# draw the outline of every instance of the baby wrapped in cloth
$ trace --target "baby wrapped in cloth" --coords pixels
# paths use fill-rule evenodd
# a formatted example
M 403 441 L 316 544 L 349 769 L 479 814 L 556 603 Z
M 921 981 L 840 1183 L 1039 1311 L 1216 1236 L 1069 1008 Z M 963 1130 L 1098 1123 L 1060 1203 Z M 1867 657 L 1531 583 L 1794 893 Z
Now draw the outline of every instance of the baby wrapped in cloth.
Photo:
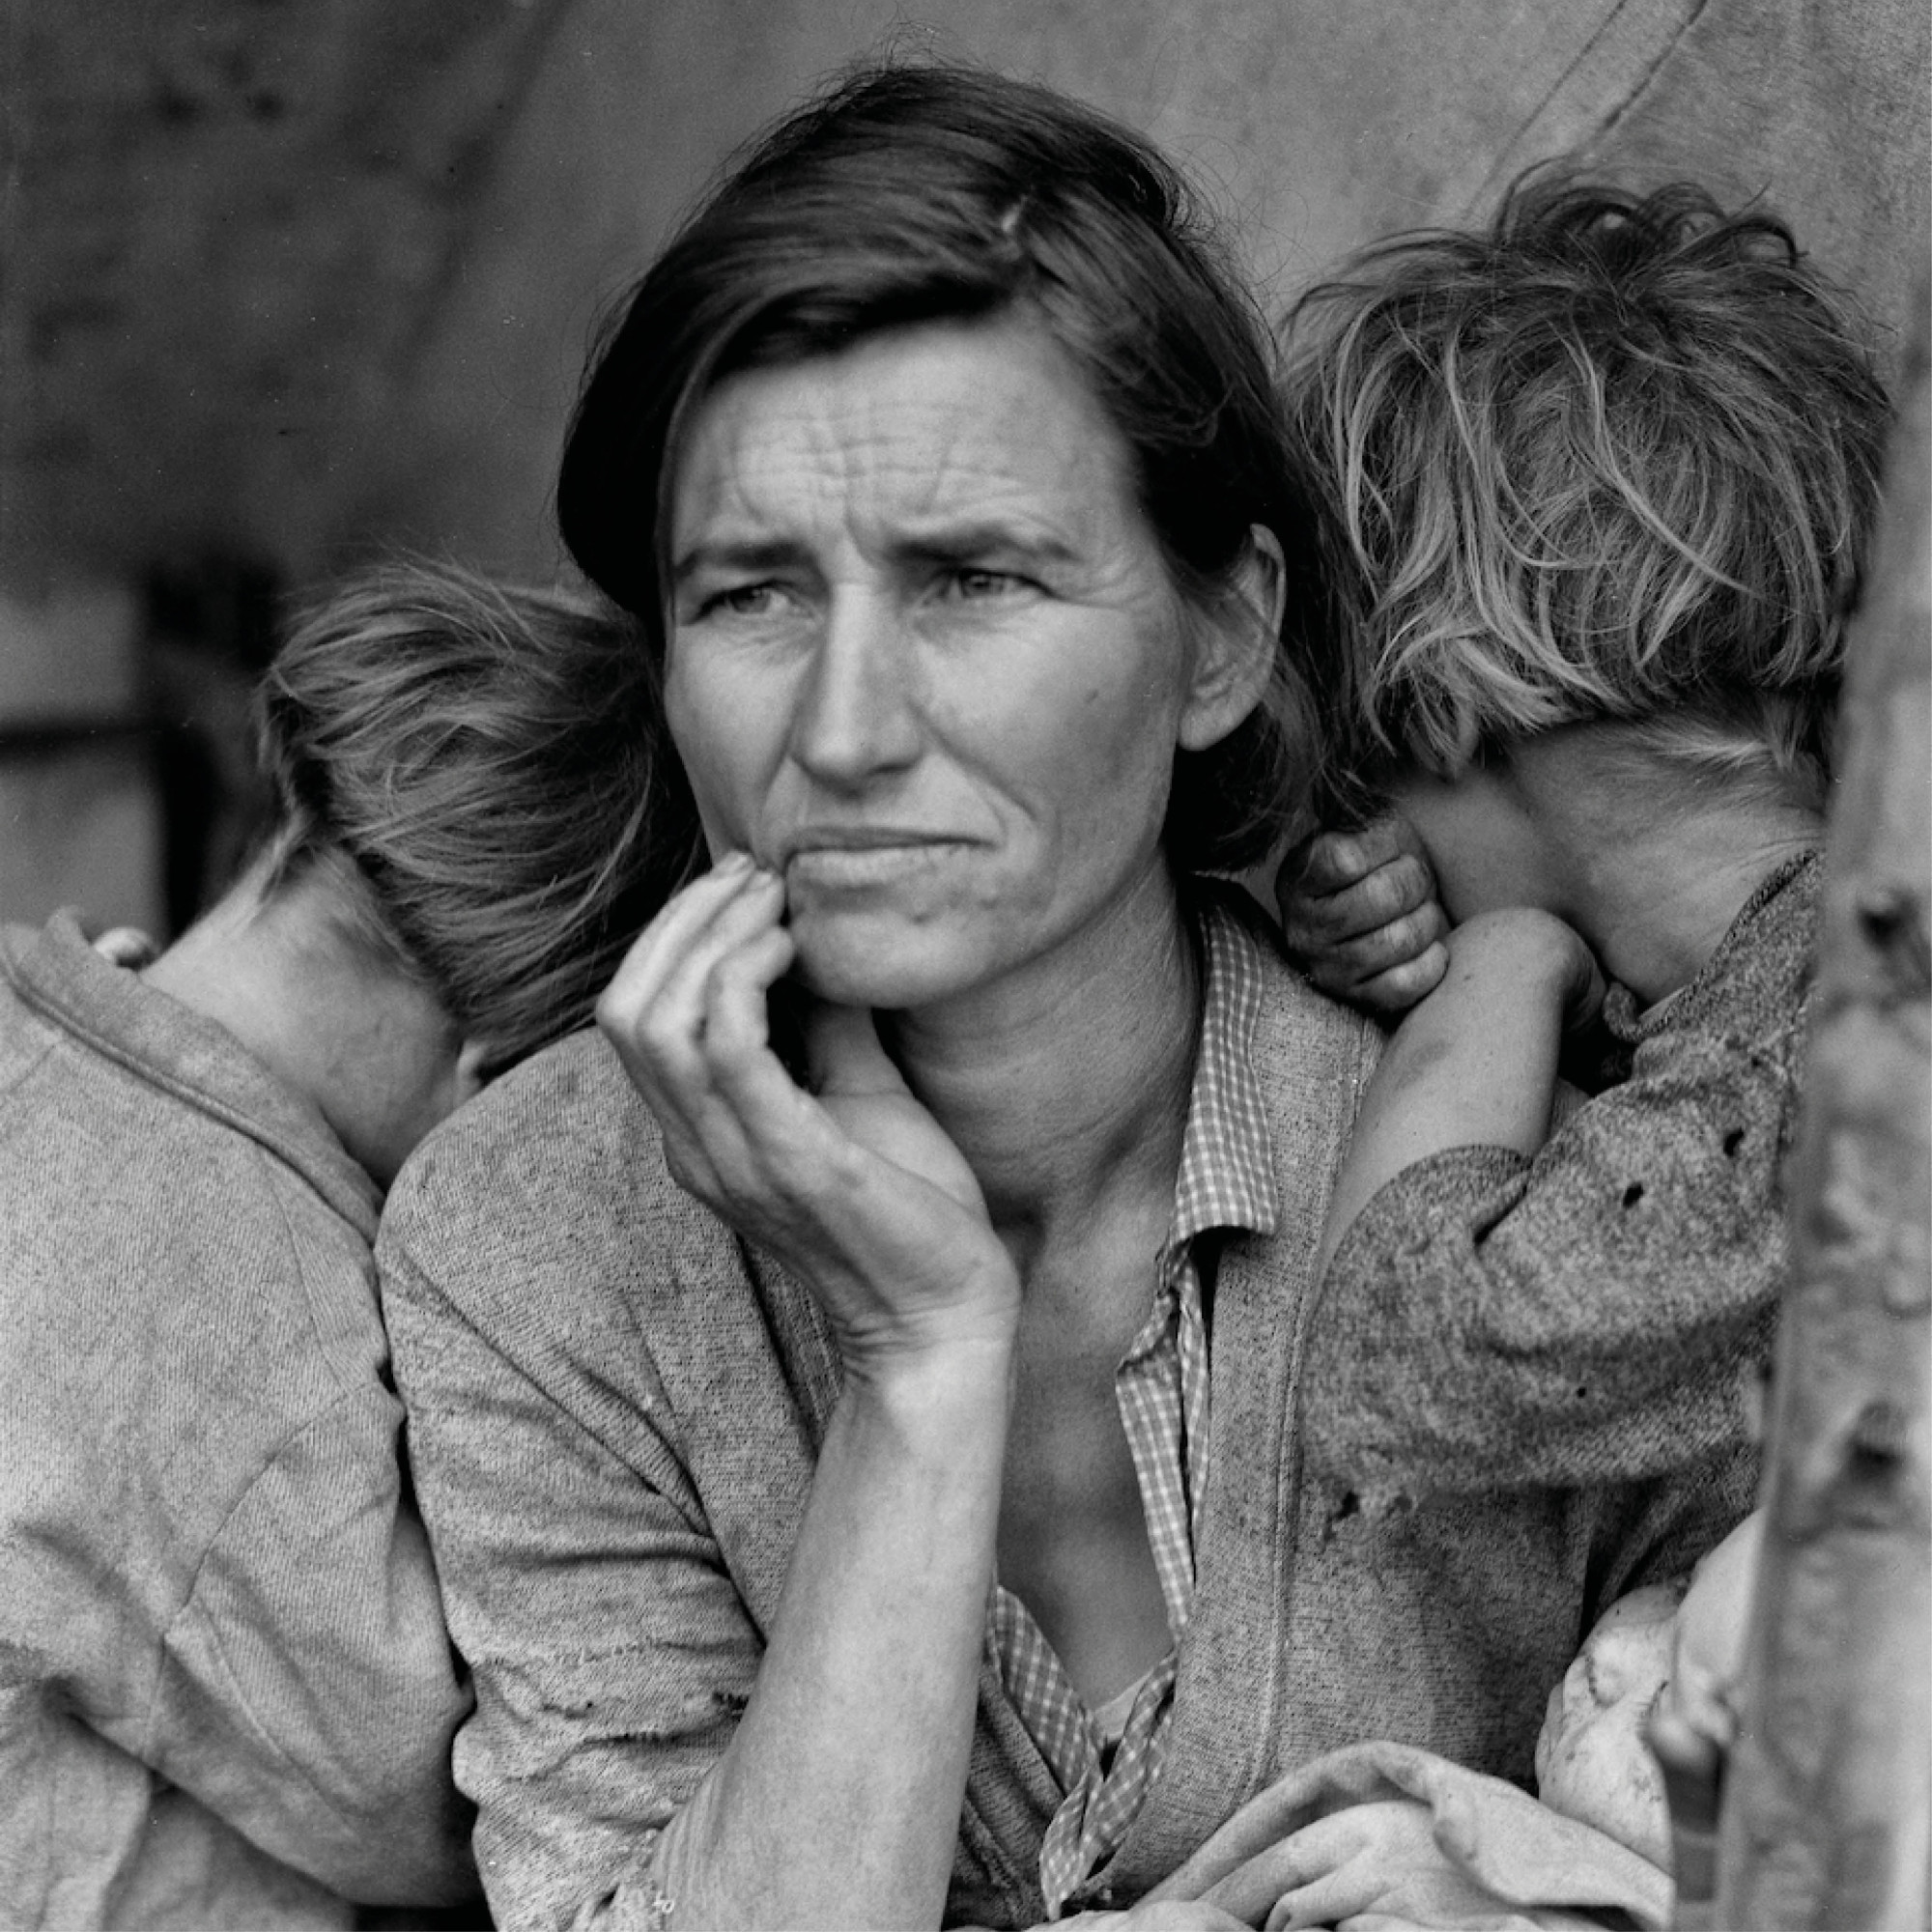
M 1203 1899 L 1267 1932 L 1336 1926 L 1347 1932 L 1556 1932 L 1608 1927 L 1668 1932 L 1673 1910 L 1671 1825 L 1661 1773 L 1644 1738 L 1659 1701 L 1698 1734 L 1728 1742 L 1724 1689 L 1735 1678 L 1760 1519 L 1750 1518 L 1680 1583 L 1634 1590 L 1603 1616 L 1551 1698 L 1536 1756 L 1540 1798 L 1410 1746 L 1380 1740 L 1350 1746 L 1308 1764 L 1246 1804 L 1152 1895 L 1156 1899 Z

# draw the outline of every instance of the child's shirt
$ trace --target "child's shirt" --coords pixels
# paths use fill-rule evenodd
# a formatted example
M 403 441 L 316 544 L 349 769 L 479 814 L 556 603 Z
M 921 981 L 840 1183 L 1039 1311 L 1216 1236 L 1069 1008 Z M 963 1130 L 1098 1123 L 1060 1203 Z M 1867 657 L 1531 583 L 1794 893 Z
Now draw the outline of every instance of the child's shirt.
M 1702 972 L 1676 994 L 1638 1013 L 1625 989 L 1612 988 L 1604 1019 L 1630 1053 L 1627 1078 L 1576 1110 L 1533 1157 L 1492 1145 L 1447 1150 L 1409 1166 L 1377 1193 L 1341 1240 L 1322 1284 L 1320 1319 L 1309 1323 L 1307 1446 L 1312 1464 L 1359 1488 L 1366 1499 L 1507 1487 L 1575 1487 L 1643 1479 L 1736 1451 L 1750 1438 L 1745 1385 L 1768 1361 L 1788 1251 L 1780 1173 L 1794 1124 L 1822 865 L 1815 851 L 1779 867 L 1747 902 Z
M 402 1410 L 390 1381 L 372 1255 L 381 1198 L 319 1113 L 222 1031 L 91 950 L 69 914 L 41 930 L 0 930 L 0 1927 L 240 1927 L 309 1932 L 357 1922 L 352 1899 L 460 1899 L 471 1887 L 467 1812 L 450 1781 L 450 1743 L 472 1699 L 445 1634 L 432 1558 L 398 1458 Z

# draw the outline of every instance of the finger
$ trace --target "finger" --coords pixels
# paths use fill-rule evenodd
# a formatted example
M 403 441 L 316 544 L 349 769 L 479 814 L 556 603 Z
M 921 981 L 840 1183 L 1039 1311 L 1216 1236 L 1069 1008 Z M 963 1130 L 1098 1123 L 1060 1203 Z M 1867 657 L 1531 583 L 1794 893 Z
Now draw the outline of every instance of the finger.
M 805 1017 L 806 1048 L 813 1091 L 821 1094 L 852 1096 L 905 1093 L 905 1082 L 882 1045 L 871 1012 L 866 1009 L 814 1002 Z
M 599 1004 L 600 1024 L 607 1003 L 613 1022 L 651 1004 L 662 981 L 726 906 L 742 895 L 758 873 L 748 853 L 732 852 L 720 861 L 713 869 L 673 895 L 631 945 Z
M 715 959 L 702 983 L 699 1027 L 696 1042 L 706 1066 L 721 1083 L 734 1070 L 768 1058 L 780 1072 L 783 1070 L 770 1049 L 769 990 L 790 967 L 796 955 L 796 944 L 788 929 L 775 923 L 757 927 Z
M 1450 956 L 1445 944 L 1434 941 L 1419 952 L 1375 971 L 1345 955 L 1320 955 L 1306 964 L 1307 977 L 1319 989 L 1334 998 L 1385 1018 L 1406 1013 L 1436 987 L 1446 974 Z
M 1582 1032 L 1595 1022 L 1606 997 L 1607 983 L 1594 953 L 1586 945 L 1579 942 L 1582 957 L 1565 1008 L 1564 1022 L 1566 1032 Z
M 138 969 L 152 963 L 157 955 L 158 949 L 151 936 L 137 928 L 123 925 L 102 932 L 92 941 L 93 950 L 116 966 Z
M 637 1081 L 660 1121 L 676 1179 L 745 1232 L 753 1232 L 835 1155 L 837 1133 L 815 1101 L 799 1088 L 770 1043 L 768 991 L 795 958 L 795 943 L 787 930 L 773 924 L 717 961 L 706 982 L 703 1009 L 691 1035 L 638 1071 Z
M 1354 995 L 1354 1004 L 1383 1018 L 1394 1019 L 1409 1011 L 1440 984 L 1448 970 L 1449 954 L 1446 946 L 1437 941 L 1414 958 L 1388 969 L 1359 984 Z
M 1406 853 L 1390 860 L 1350 886 L 1322 897 L 1287 899 L 1281 906 L 1283 926 L 1292 944 L 1299 943 L 1311 951 L 1339 945 L 1435 906 L 1438 910 L 1433 871 L 1420 856 Z
M 1434 948 L 1441 947 L 1449 932 L 1449 923 L 1440 907 L 1432 900 L 1418 909 L 1401 915 L 1327 949 L 1321 959 L 1328 974 L 1344 985 L 1364 985 L 1388 972 L 1422 959 Z
M 628 961 L 599 1005 L 599 1021 L 622 1050 L 627 1044 L 648 1056 L 686 1057 L 702 1036 L 712 972 L 724 958 L 780 922 L 783 907 L 782 883 L 771 872 L 750 870 L 723 885 L 650 954 Z
M 1282 1861 L 1283 1888 L 1267 1922 L 1278 1932 L 1313 1932 L 1373 1912 L 1406 1883 L 1446 1871 L 1448 1861 L 1434 1843 L 1432 1807 L 1420 1800 L 1405 1798 L 1374 1801 L 1347 1806 L 1302 1828 L 1264 1857 Z
M 1292 851 L 1282 869 L 1282 884 L 1307 896 L 1323 896 L 1348 888 L 1380 867 L 1405 858 L 1424 859 L 1426 853 L 1420 838 L 1407 819 L 1391 811 L 1355 830 L 1318 833 Z
M 1236 1917 L 1217 1905 L 1203 1899 L 1188 1901 L 1161 1901 L 1135 1907 L 1118 1921 L 1121 1932 L 1252 1932 L 1251 1921 Z
M 1378 863 L 1364 855 L 1366 850 L 1358 834 L 1324 832 L 1316 834 L 1290 850 L 1277 873 L 1277 895 L 1284 900 L 1294 895 L 1320 898 L 1355 882 Z
M 783 971 L 783 950 L 791 945 L 778 924 L 783 895 L 773 875 L 745 874 L 712 885 L 709 907 L 685 923 L 686 948 L 672 966 L 657 960 L 639 971 L 627 989 L 599 1001 L 597 1020 L 663 1130 L 668 1162 L 680 1184 L 708 1203 L 749 1167 L 742 1104 L 720 1095 L 716 1067 L 706 1062 L 705 1037 L 715 1017 L 707 1009 L 712 970 L 764 935 L 781 935 L 766 945 L 781 956 L 763 967 L 766 973 Z M 725 1049 L 741 1057 L 764 1044 L 761 992 L 752 1014 L 743 1009 L 750 993 L 739 993 L 737 1006 L 721 1008 Z M 771 1071 L 781 1093 L 789 1086 L 774 1060 Z

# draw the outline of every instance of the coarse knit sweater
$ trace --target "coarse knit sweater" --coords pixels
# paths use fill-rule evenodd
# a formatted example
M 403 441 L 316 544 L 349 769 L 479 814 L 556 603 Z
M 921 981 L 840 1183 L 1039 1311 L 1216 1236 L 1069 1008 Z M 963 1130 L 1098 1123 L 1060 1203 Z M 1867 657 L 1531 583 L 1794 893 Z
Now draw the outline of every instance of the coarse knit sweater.
M 1603 1016 L 1616 1041 L 1612 1085 L 1572 1114 L 1532 1158 L 1497 1146 L 1453 1149 L 1414 1163 L 1378 1190 L 1336 1247 L 1310 1347 L 1307 1431 L 1312 1463 L 1378 1506 L 1423 1492 L 1623 1482 L 1742 1452 L 1752 1436 L 1747 1387 L 1768 1369 L 1788 1249 L 1782 1172 L 1795 1123 L 1822 867 L 1814 851 L 1776 867 L 1751 895 L 1702 969 L 1677 993 L 1639 1013 L 1627 989 L 1613 987 Z
M 581 1034 L 511 1071 L 419 1148 L 389 1195 L 378 1254 L 415 1470 L 455 1637 L 476 1675 L 479 1708 L 457 1741 L 457 1779 L 479 1804 L 477 1855 L 495 1914 L 505 1929 L 651 1925 L 653 1840 L 724 1747 L 753 1685 L 839 1385 L 837 1354 L 811 1296 L 768 1256 L 739 1239 L 668 1179 L 656 1125 L 603 1039 Z M 1314 1254 L 1378 1036 L 1269 956 L 1249 1052 L 1264 1101 L 1283 1214 L 1270 1235 L 1231 1234 L 1219 1248 L 1209 1320 L 1209 1418 L 1193 1598 L 1159 1777 L 1115 1856 L 1068 1907 L 1136 1899 L 1283 1772 L 1353 1739 L 1390 1737 L 1526 1783 L 1547 1696 L 1603 1606 L 1635 1583 L 1683 1570 L 1748 1507 L 1750 1469 L 1725 1458 L 1650 1485 L 1433 1503 L 1372 1521 L 1336 1489 L 1306 1480 L 1299 1443 Z M 1062 1794 L 987 1652 L 946 1922 L 1025 1927 L 1041 1918 L 1038 1851 Z
M 449 1745 L 470 1700 L 445 1633 L 426 1540 L 407 1499 L 372 1255 L 379 1192 L 315 1110 L 214 1025 L 98 954 L 64 914 L 43 931 L 11 926 L 0 937 L 0 1927 L 262 1931 L 354 1924 L 350 1896 L 403 1904 L 474 1895 L 466 1813 L 449 1776 Z

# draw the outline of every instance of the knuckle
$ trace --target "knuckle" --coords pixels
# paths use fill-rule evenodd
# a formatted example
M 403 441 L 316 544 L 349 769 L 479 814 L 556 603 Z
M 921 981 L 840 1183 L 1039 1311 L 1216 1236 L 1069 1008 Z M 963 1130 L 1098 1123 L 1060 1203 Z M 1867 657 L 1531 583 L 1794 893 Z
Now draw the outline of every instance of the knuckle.
M 1334 832 L 1321 835 L 1312 850 L 1311 863 L 1331 886 L 1344 886 L 1357 879 L 1371 867 L 1363 834 L 1349 832 Z
M 1432 868 L 1421 853 L 1404 852 L 1391 859 L 1381 871 L 1392 894 L 1396 895 L 1404 906 L 1416 907 L 1435 901 L 1435 884 Z
M 1358 975 L 1332 957 L 1321 956 L 1315 959 L 1309 967 L 1309 978 L 1319 990 L 1337 998 L 1350 998 L 1354 996 Z
M 1385 924 L 1399 920 L 1415 909 L 1427 896 L 1426 887 L 1413 868 L 1400 860 L 1378 867 L 1366 877 L 1356 889 L 1356 904 L 1360 915 Z
M 696 1151 L 680 1136 L 667 1135 L 664 1145 L 665 1165 L 672 1179 L 684 1190 L 708 1203 L 715 1203 L 718 1197 L 716 1179 L 709 1162 L 698 1157 Z
M 634 1028 L 638 1015 L 637 1003 L 620 976 L 610 983 L 599 997 L 594 1008 L 595 1022 L 604 1033 L 614 1036 L 628 1035 Z
M 1440 980 L 1444 961 L 1432 947 L 1412 957 L 1391 967 L 1379 977 L 1378 982 L 1386 988 L 1386 997 L 1405 1008 L 1416 1004 L 1430 992 Z
M 1332 923 L 1304 902 L 1296 904 L 1288 909 L 1284 922 L 1284 934 L 1291 949 L 1304 955 L 1319 956 L 1330 946 L 1333 938 Z
M 1433 937 L 1427 916 L 1419 911 L 1409 911 L 1392 920 L 1377 935 L 1380 943 L 1379 949 L 1387 962 L 1399 967 L 1410 962 L 1427 949 Z

